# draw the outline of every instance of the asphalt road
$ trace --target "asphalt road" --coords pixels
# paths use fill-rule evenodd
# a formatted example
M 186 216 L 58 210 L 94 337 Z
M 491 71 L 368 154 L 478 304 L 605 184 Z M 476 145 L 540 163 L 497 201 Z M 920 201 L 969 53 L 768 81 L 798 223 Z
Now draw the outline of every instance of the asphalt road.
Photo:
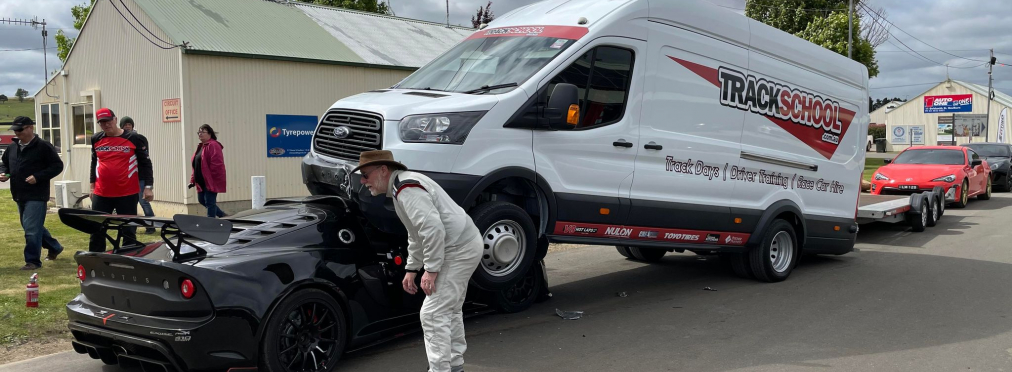
M 1012 194 L 996 194 L 991 201 L 974 201 L 965 209 L 948 209 L 939 225 L 921 234 L 893 225 L 861 227 L 858 251 L 843 256 L 807 257 L 786 282 L 769 284 L 735 278 L 716 260 L 690 254 L 670 254 L 659 264 L 645 264 L 626 260 L 610 247 L 579 248 L 550 254 L 547 259 L 554 298 L 520 314 L 482 316 L 465 321 L 469 346 L 466 369 L 470 372 L 545 371 L 1012 371 L 1012 285 L 1012 246 L 1008 226 L 1012 225 Z M 345 356 L 337 371 L 424 371 L 425 357 L 421 336 L 417 334 Z M 120 372 L 118 367 L 107 367 L 87 357 L 68 352 L 0 367 L 0 371 L 35 372 Z M 564 320 L 555 315 L 555 309 L 585 311 L 580 320 Z

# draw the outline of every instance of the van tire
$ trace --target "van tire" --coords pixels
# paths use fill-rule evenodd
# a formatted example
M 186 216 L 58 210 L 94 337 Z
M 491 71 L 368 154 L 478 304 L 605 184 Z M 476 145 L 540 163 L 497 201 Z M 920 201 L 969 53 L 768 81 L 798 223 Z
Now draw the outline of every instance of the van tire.
M 638 261 L 647 262 L 656 262 L 660 261 L 667 252 L 666 250 L 654 248 L 646 248 L 628 247 L 629 252 L 632 256 L 631 258 Z
M 539 244 L 539 238 L 532 219 L 523 209 L 516 205 L 504 202 L 488 202 L 475 207 L 470 213 L 473 221 L 482 235 L 483 245 L 482 259 L 472 278 L 476 286 L 487 291 L 497 291 L 507 289 L 524 277 L 533 265 Z M 516 255 L 507 262 L 499 261 L 503 258 L 496 254 L 496 250 L 509 256 Z
M 743 279 L 756 279 L 752 272 L 747 253 L 728 253 L 721 255 L 721 258 L 725 260 L 735 275 Z
M 623 246 L 616 246 L 616 248 L 619 253 L 626 258 L 630 259 L 634 259 L 633 255 L 629 251 L 629 247 Z
M 544 278 L 540 265 L 533 265 L 525 274 L 523 277 L 511 286 L 502 290 L 491 292 L 487 292 L 492 306 L 497 312 L 504 313 L 515 313 L 525 311 L 533 305 L 541 294 Z
M 787 279 L 797 263 L 800 251 L 796 231 L 792 224 L 782 219 L 777 219 L 772 222 L 764 233 L 760 245 L 750 250 L 747 254 L 752 273 L 757 280 L 765 282 L 779 282 Z

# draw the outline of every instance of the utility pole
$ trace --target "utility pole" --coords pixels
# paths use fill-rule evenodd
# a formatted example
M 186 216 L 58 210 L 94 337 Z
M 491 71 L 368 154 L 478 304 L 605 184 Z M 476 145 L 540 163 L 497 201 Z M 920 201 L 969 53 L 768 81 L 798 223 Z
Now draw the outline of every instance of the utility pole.
M 43 40 L 44 71 L 44 84 L 46 95 L 53 98 L 59 97 L 50 95 L 48 91 L 49 83 L 49 77 L 50 73 L 48 69 L 47 57 L 48 53 L 47 40 L 48 36 L 48 32 L 46 29 L 46 23 L 44 19 L 38 22 L 37 18 L 29 20 L 12 19 L 4 18 L 0 20 L 0 24 L 10 24 L 30 26 L 37 29 L 38 25 L 43 27 L 41 32 Z
M 994 93 L 992 89 L 993 77 L 992 73 L 993 67 L 996 61 L 993 52 L 993 48 L 990 51 L 990 57 L 988 65 L 989 69 L 988 73 L 989 83 L 988 88 L 987 103 L 988 101 L 985 125 L 985 142 L 988 142 L 989 138 L 989 133 L 990 123 L 989 118 L 991 101 Z
M 447 23 L 447 27 L 450 27 L 449 18 L 449 0 L 446 0 L 446 8 L 447 12 L 446 15 Z
M 852 58 L 852 46 L 853 24 L 853 0 L 849 0 L 848 11 L 848 58 Z

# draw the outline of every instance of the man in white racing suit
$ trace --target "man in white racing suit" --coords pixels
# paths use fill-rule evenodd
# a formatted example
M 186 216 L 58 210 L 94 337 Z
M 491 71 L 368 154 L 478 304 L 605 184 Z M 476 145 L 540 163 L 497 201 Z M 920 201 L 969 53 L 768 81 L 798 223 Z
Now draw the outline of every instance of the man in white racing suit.
M 470 217 L 437 183 L 424 175 L 409 171 L 400 163 L 396 162 L 388 150 L 362 152 L 359 164 L 352 172 L 361 171 L 360 182 L 368 188 L 373 196 L 384 194 L 394 199 L 395 212 L 408 231 L 408 257 L 406 267 L 407 272 L 402 282 L 404 290 L 411 294 L 417 293 L 416 274 L 422 273 L 420 287 L 426 295 L 420 314 L 430 372 L 463 372 L 463 355 L 466 349 L 462 312 L 468 281 L 479 265 L 483 249 L 481 234 Z

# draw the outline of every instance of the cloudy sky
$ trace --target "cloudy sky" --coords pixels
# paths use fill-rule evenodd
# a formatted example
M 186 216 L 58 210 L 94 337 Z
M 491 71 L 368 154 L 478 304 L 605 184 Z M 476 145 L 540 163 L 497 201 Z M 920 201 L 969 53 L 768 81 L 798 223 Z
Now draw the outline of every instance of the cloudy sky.
M 947 76 L 945 64 L 949 64 L 948 75 L 954 79 L 987 85 L 987 67 L 957 68 L 980 65 L 988 56 L 988 49 L 993 48 L 999 63 L 1006 62 L 1011 66 L 996 65 L 994 69 L 994 84 L 997 90 L 1012 94 L 1012 40 L 1003 28 L 1012 23 L 1012 9 L 1005 1 L 983 0 L 920 0 L 914 6 L 910 0 L 868 0 L 872 7 L 885 9 L 893 37 L 877 49 L 880 74 L 871 80 L 872 98 L 897 97 L 911 99 Z M 12 97 L 17 88 L 24 88 L 33 93 L 44 83 L 44 73 L 41 31 L 30 27 L 0 24 L 0 92 Z M 37 18 L 48 22 L 49 38 L 48 70 L 53 71 L 60 67 L 53 38 L 58 28 L 76 37 L 70 8 L 87 0 L 0 0 L 0 18 Z M 442 22 L 446 19 L 446 0 L 391 0 L 397 16 Z M 450 0 L 450 23 L 469 25 L 470 17 L 489 0 Z M 493 0 L 492 9 L 497 15 L 537 0 Z M 707 0 L 731 8 L 744 9 L 745 0 Z M 903 44 L 920 53 L 923 57 L 904 49 Z

